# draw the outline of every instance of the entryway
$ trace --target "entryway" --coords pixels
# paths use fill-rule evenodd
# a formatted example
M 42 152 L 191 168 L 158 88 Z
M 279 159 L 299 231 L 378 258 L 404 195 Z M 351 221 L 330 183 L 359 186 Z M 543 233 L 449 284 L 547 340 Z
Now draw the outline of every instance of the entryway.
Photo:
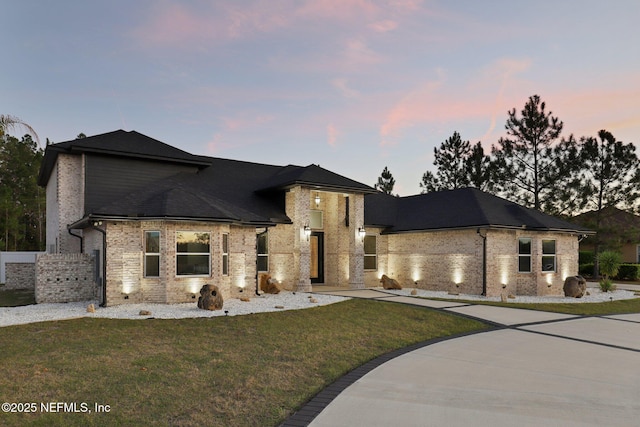
M 310 236 L 310 256 L 311 260 L 310 265 L 310 278 L 312 284 L 319 284 L 324 283 L 324 232 L 312 232 Z

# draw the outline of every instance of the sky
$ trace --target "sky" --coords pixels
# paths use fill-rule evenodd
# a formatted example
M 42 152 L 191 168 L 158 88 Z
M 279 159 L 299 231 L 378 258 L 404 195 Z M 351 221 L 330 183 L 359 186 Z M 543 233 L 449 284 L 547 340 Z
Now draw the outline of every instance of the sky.
M 80 132 L 90 136 L 120 129 L 133 130 L 195 154 L 279 165 L 295 164 L 303 167 L 312 163 L 372 186 L 386 166 L 397 180 L 394 192 L 404 195 L 419 194 L 422 173 L 433 168 L 433 150 L 456 131 L 473 145 L 480 140 L 487 151 L 505 134 L 504 127 L 510 110 L 521 111 L 530 96 L 538 94 L 548 109 L 564 123 L 563 136 L 596 136 L 599 129 L 608 129 L 618 140 L 640 144 L 640 2 L 636 0 L 493 0 L 271 0 L 203 1 L 131 0 L 89 1 L 3 0 L 0 17 L 0 38 L 3 42 L 0 72 L 0 113 L 19 117 L 34 128 L 42 141 L 61 142 L 74 139 Z

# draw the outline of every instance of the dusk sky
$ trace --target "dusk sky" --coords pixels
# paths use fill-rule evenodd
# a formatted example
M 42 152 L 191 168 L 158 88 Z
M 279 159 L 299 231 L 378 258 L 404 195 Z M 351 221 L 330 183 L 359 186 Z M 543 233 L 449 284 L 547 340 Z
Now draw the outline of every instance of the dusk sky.
M 433 169 L 433 149 L 458 130 L 464 140 L 481 141 L 487 151 L 503 134 L 508 109 L 521 110 L 530 95 L 539 94 L 550 110 L 564 122 L 563 136 L 595 136 L 600 128 L 610 130 L 619 141 L 635 143 L 640 149 L 640 0 L 443 1 L 383 0 L 166 1 L 162 0 L 57 1 L 3 0 L 0 17 L 0 38 L 3 44 L 0 72 L 0 113 L 19 117 L 37 130 L 42 143 L 68 141 L 82 132 L 89 136 L 119 129 L 134 130 L 196 154 L 275 164 L 318 165 L 372 186 L 386 165 L 397 180 L 395 191 L 403 195 L 417 194 L 423 172 Z

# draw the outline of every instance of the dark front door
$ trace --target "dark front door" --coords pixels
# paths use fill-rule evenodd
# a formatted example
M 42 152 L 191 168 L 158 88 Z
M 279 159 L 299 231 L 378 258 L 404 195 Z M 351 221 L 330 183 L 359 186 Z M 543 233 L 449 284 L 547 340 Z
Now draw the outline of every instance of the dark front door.
M 310 275 L 311 283 L 324 283 L 324 232 L 312 232 L 310 238 L 310 252 L 311 250 Z

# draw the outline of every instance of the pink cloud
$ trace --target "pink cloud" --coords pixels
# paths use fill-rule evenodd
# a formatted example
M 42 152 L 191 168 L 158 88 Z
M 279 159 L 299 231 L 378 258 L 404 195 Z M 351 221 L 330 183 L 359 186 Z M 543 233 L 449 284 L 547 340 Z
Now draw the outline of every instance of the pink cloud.
M 327 142 L 329 146 L 334 147 L 337 145 L 338 130 L 337 129 L 331 122 L 327 126 Z
M 385 33 L 393 30 L 397 28 L 399 24 L 395 21 L 391 20 L 386 20 L 374 22 L 368 25 L 368 27 L 379 33 Z

